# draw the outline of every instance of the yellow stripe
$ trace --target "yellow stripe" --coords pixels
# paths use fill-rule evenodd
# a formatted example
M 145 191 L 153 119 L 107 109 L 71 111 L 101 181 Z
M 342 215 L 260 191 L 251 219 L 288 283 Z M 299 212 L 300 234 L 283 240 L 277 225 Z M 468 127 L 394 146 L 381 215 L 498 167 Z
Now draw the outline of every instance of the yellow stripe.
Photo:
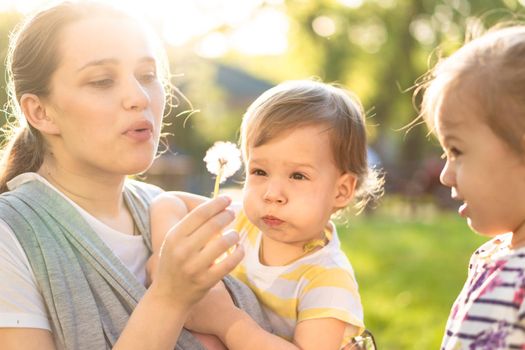
M 286 319 L 297 320 L 297 310 L 298 298 L 281 298 L 273 294 L 256 289 L 255 286 L 249 284 L 249 286 L 254 292 L 259 300 L 268 308 L 281 317 Z
M 241 210 L 237 215 L 236 220 L 234 225 L 234 229 L 241 235 L 246 234 L 249 241 L 252 246 L 254 246 L 256 242 L 257 235 L 259 231 L 257 227 L 252 223 L 248 219 L 243 210 Z
M 302 291 L 305 293 L 315 288 L 322 287 L 329 287 L 342 288 L 357 293 L 357 286 L 353 277 L 349 272 L 341 268 L 336 267 L 334 268 L 328 268 L 317 265 L 300 265 L 298 268 L 291 272 L 280 276 L 281 278 L 293 281 L 298 281 L 302 278 L 307 278 L 309 282 Z
M 298 298 L 281 298 L 271 293 L 258 289 L 248 278 L 246 274 L 246 270 L 244 266 L 237 266 L 232 273 L 232 275 L 244 283 L 253 291 L 260 303 L 271 310 L 282 318 L 297 320 L 297 308 Z
M 248 282 L 246 270 L 245 266 L 242 262 L 241 264 L 237 265 L 235 269 L 230 273 L 231 275 L 239 280 L 245 284 L 248 284 Z
M 240 263 L 230 274 L 248 286 L 254 293 L 261 304 L 270 309 L 280 317 L 295 320 L 297 317 L 297 308 L 298 298 L 281 298 L 269 292 L 266 292 L 256 287 L 249 279 L 247 275 L 245 265 Z

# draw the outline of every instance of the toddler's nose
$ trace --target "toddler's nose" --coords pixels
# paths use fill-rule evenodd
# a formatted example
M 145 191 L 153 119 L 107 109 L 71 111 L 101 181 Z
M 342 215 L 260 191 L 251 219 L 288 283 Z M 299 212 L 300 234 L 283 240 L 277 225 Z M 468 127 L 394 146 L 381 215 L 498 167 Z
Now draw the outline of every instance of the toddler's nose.
M 286 203 L 286 198 L 282 190 L 279 185 L 275 184 L 269 184 L 267 189 L 263 197 L 264 201 L 268 203 L 273 203 L 282 204 Z

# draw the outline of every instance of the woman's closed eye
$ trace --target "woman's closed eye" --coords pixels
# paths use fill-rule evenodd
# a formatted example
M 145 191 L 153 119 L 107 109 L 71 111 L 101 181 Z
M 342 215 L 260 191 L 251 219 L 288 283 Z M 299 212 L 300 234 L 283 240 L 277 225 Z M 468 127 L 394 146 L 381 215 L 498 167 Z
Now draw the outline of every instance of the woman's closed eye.
M 308 180 L 308 177 L 304 174 L 299 172 L 295 172 L 290 175 L 291 180 L 292 179 L 297 180 Z
M 156 72 L 148 72 L 146 73 L 140 74 L 138 78 L 141 83 L 144 84 L 150 83 L 157 80 L 157 76 Z
M 102 78 L 104 79 L 99 79 L 91 81 L 88 84 L 94 87 L 99 88 L 107 88 L 112 86 L 114 82 L 114 80 L 110 78 Z

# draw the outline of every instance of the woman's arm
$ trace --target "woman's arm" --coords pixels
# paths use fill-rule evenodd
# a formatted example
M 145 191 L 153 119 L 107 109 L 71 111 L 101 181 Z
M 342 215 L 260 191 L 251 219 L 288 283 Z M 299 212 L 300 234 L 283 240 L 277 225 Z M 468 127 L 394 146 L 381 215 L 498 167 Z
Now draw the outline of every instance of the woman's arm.
M 223 196 L 202 204 L 181 220 L 178 225 L 168 232 L 159 261 L 158 275 L 133 312 L 123 332 L 113 349 L 167 349 L 172 350 L 175 346 L 183 324 L 193 304 L 203 297 L 207 291 L 238 264 L 244 255 L 242 249 L 237 249 L 231 254 L 219 263 L 214 264 L 215 259 L 220 256 L 238 241 L 238 236 L 233 233 L 223 236 L 219 235 L 220 231 L 233 220 L 233 213 L 226 209 L 231 202 Z M 50 331 L 31 328 L 1 328 L 0 333 L 0 349 L 36 349 L 51 350 L 56 348 Z
M 56 349 L 53 338 L 52 333 L 48 330 L 33 328 L 0 328 L 0 349 L 19 350 L 30 350 L 34 349 L 47 350 L 52 350 Z
M 220 256 L 238 241 L 238 236 L 233 233 L 223 236 L 217 234 L 233 220 L 233 214 L 226 209 L 231 201 L 223 196 L 199 205 L 170 230 L 166 236 L 159 261 L 157 276 L 133 313 L 114 349 L 173 349 L 185 320 L 192 306 L 205 295 L 207 291 L 238 264 L 244 255 L 242 249 L 235 249 L 233 253 L 219 263 L 214 264 L 215 259 Z

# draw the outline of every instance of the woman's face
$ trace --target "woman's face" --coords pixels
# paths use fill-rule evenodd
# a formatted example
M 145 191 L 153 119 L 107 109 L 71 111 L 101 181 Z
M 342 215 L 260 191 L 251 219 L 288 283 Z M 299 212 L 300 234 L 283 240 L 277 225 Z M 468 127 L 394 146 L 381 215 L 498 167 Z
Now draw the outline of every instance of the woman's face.
M 147 169 L 153 160 L 158 144 L 165 101 L 165 94 L 158 73 L 159 65 L 154 45 L 139 24 L 130 19 L 99 18 L 78 21 L 64 28 L 60 37 L 59 54 L 59 65 L 51 80 L 51 93 L 44 101 L 47 116 L 57 125 L 57 133 L 44 135 L 49 144 L 54 163 L 62 169 L 80 174 L 101 176 L 105 174 L 124 175 L 139 173 Z

